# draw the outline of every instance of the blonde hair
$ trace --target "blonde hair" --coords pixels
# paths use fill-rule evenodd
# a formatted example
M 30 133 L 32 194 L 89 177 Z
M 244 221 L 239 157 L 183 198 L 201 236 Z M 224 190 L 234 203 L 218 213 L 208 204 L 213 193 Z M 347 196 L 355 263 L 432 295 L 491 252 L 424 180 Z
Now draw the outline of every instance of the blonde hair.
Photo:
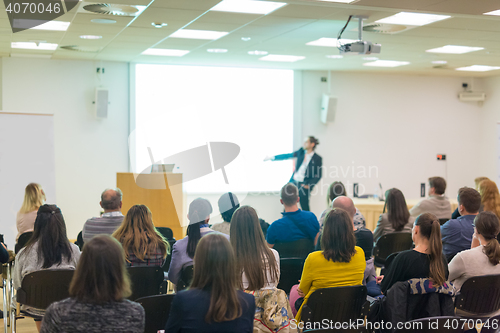
M 148 207 L 144 205 L 135 205 L 128 210 L 128 212 L 119 228 L 111 235 L 123 245 L 127 261 L 129 257 L 129 253 L 133 253 L 138 258 L 143 261 L 148 253 L 154 253 L 159 249 L 165 259 L 169 251 L 169 244 L 157 230 L 154 226 L 152 218 L 152 214 Z
M 481 196 L 481 202 L 483 205 L 484 211 L 489 211 L 495 213 L 500 219 L 500 194 L 497 185 L 492 181 L 488 179 L 479 182 L 479 192 Z
M 31 183 L 26 186 L 24 200 L 19 212 L 25 214 L 33 211 L 37 211 L 45 202 L 46 199 L 45 194 L 40 184 L 35 183 Z

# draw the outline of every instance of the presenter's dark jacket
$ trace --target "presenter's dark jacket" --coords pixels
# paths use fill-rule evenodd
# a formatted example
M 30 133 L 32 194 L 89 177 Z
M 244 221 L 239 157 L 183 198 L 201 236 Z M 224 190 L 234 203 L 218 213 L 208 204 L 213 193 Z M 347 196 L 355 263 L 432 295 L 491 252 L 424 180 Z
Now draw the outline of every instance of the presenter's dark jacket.
M 307 167 L 303 183 L 309 185 L 310 189 L 312 189 L 318 183 L 322 176 L 322 158 L 316 153 L 314 153 Z M 289 154 L 276 155 L 273 160 L 284 160 L 292 158 L 297 158 L 297 160 L 295 168 L 295 172 L 297 172 L 302 164 L 304 160 L 307 151 L 302 148 L 294 152 Z M 290 182 L 295 182 L 292 175 Z

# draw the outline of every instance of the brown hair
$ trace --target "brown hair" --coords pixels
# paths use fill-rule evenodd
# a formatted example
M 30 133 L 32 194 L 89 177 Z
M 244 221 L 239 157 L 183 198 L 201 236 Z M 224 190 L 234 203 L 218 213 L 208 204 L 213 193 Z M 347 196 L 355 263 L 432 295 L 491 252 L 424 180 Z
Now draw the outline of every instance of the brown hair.
M 492 180 L 487 179 L 480 182 L 479 187 L 479 191 L 481 198 L 481 202 L 483 205 L 485 211 L 489 211 L 495 213 L 500 218 L 500 196 L 499 191 L 496 184 Z
M 491 264 L 495 266 L 500 263 L 500 246 L 498 242 L 497 237 L 500 231 L 500 225 L 498 217 L 494 213 L 490 212 L 481 212 L 474 218 L 474 223 L 477 233 L 481 235 L 487 242 L 483 249 L 483 251 L 488 257 Z
M 345 187 L 342 182 L 338 181 L 335 181 L 329 186 L 327 196 L 327 205 L 329 206 L 334 199 L 339 196 L 347 196 Z
M 281 198 L 285 206 L 292 206 L 296 204 L 299 196 L 297 186 L 292 183 L 288 183 L 282 187 L 281 192 Z
M 118 241 L 107 235 L 99 235 L 94 237 L 85 244 L 69 289 L 70 296 L 81 302 L 97 304 L 102 304 L 113 301 L 119 301 L 131 295 L 130 280 L 125 265 L 125 257 L 123 249 Z
M 19 212 L 24 214 L 27 213 L 38 210 L 40 206 L 41 206 L 45 203 L 46 197 L 41 185 L 35 183 L 31 183 L 26 186 L 25 191 L 24 200 Z
M 165 259 L 169 251 L 169 244 L 157 230 L 154 226 L 152 218 L 152 214 L 148 207 L 144 205 L 134 205 L 128 211 L 120 227 L 111 235 L 121 243 L 125 251 L 126 257 L 128 259 L 130 253 L 134 253 L 137 258 L 144 261 L 145 257 L 150 253 L 154 253 L 159 249 Z
M 356 242 L 353 227 L 353 223 L 349 215 L 345 210 L 338 208 L 334 208 L 327 213 L 324 222 L 324 229 L 321 238 L 321 247 L 325 259 L 335 262 L 349 262 L 356 252 L 355 248 Z
M 423 213 L 416 218 L 415 225 L 419 226 L 420 234 L 429 240 L 430 254 L 429 253 L 430 261 L 429 274 L 434 283 L 439 286 L 442 286 L 446 280 L 445 266 L 444 266 L 442 250 L 442 244 L 439 219 L 434 214 L 428 213 Z
M 445 193 L 446 187 L 446 182 L 444 178 L 440 177 L 432 177 L 428 179 L 430 187 L 435 189 L 435 192 L 437 195 L 441 195 Z
M 475 185 L 475 189 L 477 190 L 480 183 L 484 180 L 489 180 L 489 178 L 485 177 L 478 177 L 474 179 Z
M 239 275 L 240 287 L 243 288 L 241 279 L 243 271 L 248 281 L 248 285 L 247 290 L 254 291 L 259 290 L 265 286 L 266 282 L 279 281 L 279 270 L 277 261 L 272 251 L 267 245 L 255 209 L 249 206 L 242 206 L 234 212 L 231 222 L 230 235 L 230 241 L 235 253 Z M 270 270 L 270 277 L 271 281 L 267 281 L 267 271 Z
M 478 191 L 474 189 L 466 187 L 461 187 L 458 192 L 458 196 L 457 200 L 459 205 L 463 205 L 465 209 L 468 213 L 476 213 L 479 211 L 481 204 L 481 196 Z
M 198 289 L 210 292 L 210 306 L 204 320 L 208 323 L 215 322 L 221 322 L 234 320 L 242 315 L 242 308 L 237 294 L 238 282 L 235 256 L 231 245 L 225 236 L 219 233 L 209 233 L 200 240 L 197 247 L 194 259 L 194 271 L 193 278 L 190 289 Z
M 385 213 L 387 208 L 388 219 L 395 231 L 399 231 L 403 230 L 404 226 L 408 223 L 410 215 L 403 193 L 399 189 L 393 188 L 385 192 L 386 198 L 383 213 Z
M 314 145 L 313 150 L 317 149 L 316 148 L 319 144 L 319 140 L 313 136 L 309 136 L 308 139 L 311 142 L 309 143 L 313 143 Z
M 116 189 L 107 189 L 101 193 L 101 204 L 103 209 L 108 210 L 117 210 L 120 208 L 120 204 L 122 200 L 122 191 L 118 188 L 114 188 Z M 106 192 L 111 190 L 115 192 L 113 193 L 114 192 L 106 193 Z

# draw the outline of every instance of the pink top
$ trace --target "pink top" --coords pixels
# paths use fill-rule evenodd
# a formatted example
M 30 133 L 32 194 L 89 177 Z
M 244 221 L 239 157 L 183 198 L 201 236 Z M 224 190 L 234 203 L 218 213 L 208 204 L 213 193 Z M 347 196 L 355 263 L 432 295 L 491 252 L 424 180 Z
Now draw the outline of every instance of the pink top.
M 17 215 L 16 220 L 16 224 L 18 232 L 18 234 L 16 238 L 16 243 L 21 234 L 34 231 L 34 225 L 36 218 L 37 214 L 37 210 L 28 213 L 22 213 L 18 212 Z

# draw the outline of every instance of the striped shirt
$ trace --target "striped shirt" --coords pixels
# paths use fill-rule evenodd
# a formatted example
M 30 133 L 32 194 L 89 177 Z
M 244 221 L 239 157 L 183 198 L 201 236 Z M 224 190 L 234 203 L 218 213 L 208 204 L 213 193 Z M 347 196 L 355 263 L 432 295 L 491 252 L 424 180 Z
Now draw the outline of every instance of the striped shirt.
M 86 221 L 83 228 L 82 235 L 84 243 L 85 243 L 95 236 L 101 234 L 106 234 L 110 235 L 120 226 L 122 222 L 124 217 L 122 213 L 118 211 L 105 213 L 100 217 L 95 217 L 90 219 Z
M 128 256 L 126 263 L 127 267 L 153 266 L 162 266 L 165 260 L 165 259 L 159 248 L 154 252 L 150 253 L 148 253 L 144 258 L 144 260 L 137 258 L 135 254 L 131 251 L 129 251 Z

